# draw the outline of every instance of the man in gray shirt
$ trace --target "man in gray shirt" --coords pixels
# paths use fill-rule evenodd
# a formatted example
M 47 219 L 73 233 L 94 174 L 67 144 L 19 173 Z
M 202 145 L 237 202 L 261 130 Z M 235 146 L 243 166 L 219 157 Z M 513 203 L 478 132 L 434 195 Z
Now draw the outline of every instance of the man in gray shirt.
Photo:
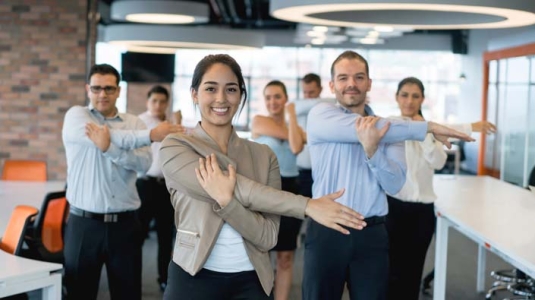
M 64 255 L 65 283 L 69 299 L 96 299 L 97 295 L 102 265 L 106 264 L 109 286 L 112 299 L 141 299 L 141 230 L 137 214 L 140 202 L 135 185 L 137 172 L 146 172 L 152 161 L 150 145 L 152 141 L 161 141 L 167 134 L 178 131 L 175 125 L 163 124 L 151 130 L 146 129 L 145 124 L 136 116 L 124 113 L 119 113 L 115 105 L 120 92 L 120 76 L 116 69 L 109 65 L 94 65 L 90 71 L 86 91 L 91 103 L 88 107 L 74 106 L 66 113 L 62 133 L 67 159 L 67 198 L 70 204 L 70 216 L 66 226 Z

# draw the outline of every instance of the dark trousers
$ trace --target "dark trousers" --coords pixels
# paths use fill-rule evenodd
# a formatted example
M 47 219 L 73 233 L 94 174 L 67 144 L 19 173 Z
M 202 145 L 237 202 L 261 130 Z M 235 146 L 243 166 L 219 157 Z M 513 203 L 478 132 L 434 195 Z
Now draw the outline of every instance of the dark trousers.
M 301 219 L 293 218 L 294 217 L 281 216 L 277 243 L 274 248 L 270 249 L 273 251 L 294 251 L 297 247 L 297 239 L 301 227 L 302 221 Z M 297 177 L 281 177 L 281 190 L 297 194 L 299 190 L 297 183 Z
M 64 253 L 65 285 L 67 289 L 68 298 L 73 300 L 96 299 L 98 290 L 102 266 L 106 266 L 111 299 L 125 299 L 132 300 L 141 299 L 141 230 L 139 221 L 136 214 L 131 214 L 116 223 L 106 223 L 102 221 L 76 216 L 71 213 L 67 222 L 65 234 L 65 242 Z
M 386 299 L 386 292 L 388 277 L 388 240 L 386 228 L 384 223 L 369 224 L 362 230 L 349 229 L 351 235 L 345 235 L 310 220 L 307 230 L 305 246 L 302 294 L 304 300 L 339 300 L 342 296 L 345 282 L 347 283 L 351 300 L 381 300 Z
M 169 282 L 164 294 L 164 299 L 172 300 L 176 299 L 185 300 L 232 300 L 237 299 L 250 300 L 266 300 L 273 299 L 272 295 L 266 295 L 263 289 L 255 271 L 249 271 L 234 273 L 221 273 L 203 269 L 193 276 L 186 272 L 179 266 L 172 261 L 169 265 Z
M 175 234 L 174 219 L 174 211 L 170 199 L 170 195 L 164 181 L 149 176 L 149 178 L 141 178 L 137 180 L 136 185 L 141 201 L 141 206 L 139 210 L 139 216 L 142 228 L 143 236 L 147 236 L 151 220 L 155 219 L 155 228 L 157 233 L 158 245 L 157 265 L 159 278 L 158 283 L 167 283 L 167 271 L 169 263 L 171 259 L 173 244 L 173 239 Z
M 426 254 L 434 232 L 435 231 L 436 221 L 433 204 L 426 204 L 402 201 L 392 197 L 388 197 L 389 209 L 389 213 L 387 217 L 387 227 L 390 243 L 390 270 L 388 294 L 388 299 L 419 300 L 420 285 Z
M 307 197 L 312 198 L 312 187 L 313 183 L 312 174 L 310 169 L 300 169 L 298 178 L 299 194 L 304 196 Z

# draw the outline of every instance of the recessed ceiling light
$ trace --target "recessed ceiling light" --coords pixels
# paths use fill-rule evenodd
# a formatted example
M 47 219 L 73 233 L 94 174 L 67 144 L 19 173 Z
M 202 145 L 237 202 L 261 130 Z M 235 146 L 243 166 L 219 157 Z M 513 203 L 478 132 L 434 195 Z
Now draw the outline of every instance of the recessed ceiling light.
M 369 33 L 368 31 L 367 37 L 372 38 L 376 38 L 381 34 L 377 31 L 370 31 Z
M 311 44 L 316 45 L 323 45 L 325 43 L 325 39 L 319 38 L 315 38 L 311 40 Z
M 206 3 L 202 3 L 190 1 L 169 1 L 129 0 L 127 1 L 114 1 L 111 6 L 111 15 L 112 19 L 117 20 L 144 23 L 167 24 L 206 23 L 209 19 L 209 7 Z
M 192 16 L 176 14 L 130 14 L 125 17 L 126 21 L 144 23 L 167 24 L 184 24 L 191 23 L 195 22 L 195 18 Z
M 351 39 L 351 42 L 361 44 L 367 44 L 371 45 L 376 44 L 384 44 L 384 39 L 368 38 L 355 38 Z
M 382 32 L 390 32 L 394 31 L 394 28 L 390 26 L 375 26 L 374 29 L 375 31 Z
M 314 26 L 313 29 L 313 31 L 320 32 L 324 33 L 328 31 L 328 27 L 324 26 Z
M 432 4 L 427 0 L 413 0 L 409 3 L 402 3 L 398 0 L 359 0 L 357 4 L 352 0 L 338 0 L 334 3 L 329 0 L 315 0 L 312 5 L 310 0 L 270 0 L 270 12 L 273 17 L 287 21 L 327 26 L 353 27 L 357 26 L 366 27 L 384 26 L 395 27 L 410 27 L 414 29 L 464 29 L 487 28 L 500 28 L 526 26 L 535 24 L 535 0 L 484 0 L 434 0 Z

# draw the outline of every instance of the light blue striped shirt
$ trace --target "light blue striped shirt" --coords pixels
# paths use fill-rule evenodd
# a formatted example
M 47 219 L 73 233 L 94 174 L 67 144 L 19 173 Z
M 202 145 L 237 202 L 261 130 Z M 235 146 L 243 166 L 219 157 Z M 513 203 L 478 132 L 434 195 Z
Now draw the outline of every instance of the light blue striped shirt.
M 406 170 L 404 144 L 404 140 L 423 140 L 427 132 L 427 122 L 412 122 L 381 119 L 377 124 L 377 128 L 382 128 L 388 120 L 391 124 L 389 130 L 380 143 L 374 155 L 368 159 L 362 146 L 358 140 L 355 127 L 356 119 L 362 116 L 348 110 L 341 106 L 329 103 L 320 103 L 311 110 L 308 117 L 307 135 L 312 162 L 313 194 L 315 198 L 337 191 L 345 187 L 345 193 L 336 201 L 351 208 L 367 217 L 387 215 L 388 211 L 385 191 L 391 194 L 396 194 L 402 187 L 405 181 Z M 368 115 L 375 115 L 370 107 L 366 105 L 365 110 Z
M 140 202 L 135 184 L 138 172 L 146 172 L 150 167 L 152 160 L 150 144 L 150 130 L 146 129 L 144 122 L 134 115 L 119 113 L 114 117 L 106 118 L 96 110 L 89 107 L 75 106 L 68 110 L 65 116 L 62 133 L 67 161 L 67 198 L 70 204 L 78 208 L 95 213 L 107 213 L 127 211 L 139 208 Z M 106 124 L 110 129 L 110 148 L 104 153 L 86 136 L 85 126 L 88 121 L 100 125 Z

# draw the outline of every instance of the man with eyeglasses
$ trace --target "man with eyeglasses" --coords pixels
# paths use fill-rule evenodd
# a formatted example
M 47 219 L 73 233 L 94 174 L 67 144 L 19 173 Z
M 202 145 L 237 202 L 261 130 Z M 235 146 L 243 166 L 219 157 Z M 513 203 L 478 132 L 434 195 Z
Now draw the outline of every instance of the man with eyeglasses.
M 141 299 L 141 255 L 142 235 L 137 213 L 140 201 L 135 185 L 138 172 L 145 173 L 150 167 L 152 160 L 150 143 L 162 141 L 169 133 L 179 132 L 181 127 L 167 123 L 162 123 L 151 130 L 146 129 L 145 124 L 136 116 L 125 113 L 119 113 L 115 105 L 120 92 L 120 74 L 110 64 L 94 65 L 90 70 L 86 90 L 90 103 L 88 107 L 74 106 L 66 113 L 62 133 L 67 159 L 67 198 L 70 204 L 70 213 L 65 233 L 64 262 L 67 299 L 96 299 L 97 295 L 102 265 L 106 265 L 109 286 L 112 299 Z

